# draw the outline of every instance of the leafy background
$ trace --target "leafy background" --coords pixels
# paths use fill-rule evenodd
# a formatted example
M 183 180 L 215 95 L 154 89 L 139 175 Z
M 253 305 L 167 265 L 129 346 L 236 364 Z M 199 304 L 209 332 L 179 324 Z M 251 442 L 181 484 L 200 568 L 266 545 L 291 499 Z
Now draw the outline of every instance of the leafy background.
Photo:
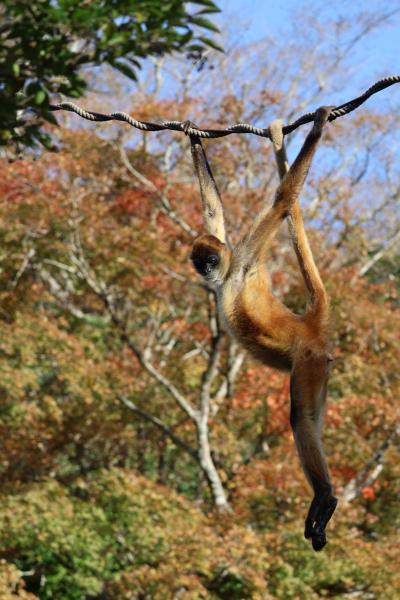
M 332 300 L 332 341 L 335 357 L 324 436 L 327 453 L 340 504 L 329 528 L 329 546 L 316 555 L 301 534 L 310 494 L 295 453 L 288 421 L 288 378 L 246 358 L 217 322 L 214 295 L 202 287 L 189 262 L 191 240 L 202 228 L 199 200 L 185 137 L 177 134 L 144 134 L 117 124 L 88 125 L 76 116 L 56 114 L 61 127 L 49 123 L 48 101 L 58 92 L 69 98 L 84 93 L 79 104 L 97 111 L 124 110 L 141 119 L 190 119 L 211 126 L 243 121 L 264 125 L 279 116 L 288 121 L 345 92 L 359 46 L 391 29 L 398 17 L 391 9 L 354 5 L 351 12 L 309 5 L 287 25 L 287 36 L 273 35 L 256 40 L 243 39 L 229 13 L 217 16 L 213 2 L 197 2 L 193 12 L 183 2 L 3 2 L 0 51 L 3 157 L 1 161 L 0 246 L 0 599 L 227 599 L 397 598 L 400 587 L 398 549 L 399 517 L 398 343 L 399 319 L 399 157 L 398 90 L 394 87 L 328 128 L 301 199 L 311 243 Z M 207 145 L 224 199 L 231 236 L 236 240 L 263 204 L 271 200 L 278 179 L 270 146 L 251 136 L 232 136 Z M 269 267 L 276 292 L 295 311 L 304 309 L 304 291 L 285 230 L 270 252 Z M 208 412 L 206 436 L 213 471 L 203 464 L 197 415 L 206 406 Z M 305 126 L 287 140 L 291 160 L 305 135 Z M 219 483 L 228 512 L 215 509 L 217 498 L 209 476 Z M 361 80 L 359 92 L 386 73 L 376 72 Z M 209 388 L 210 356 L 217 360 Z M 128 80 L 121 64 L 133 69 Z

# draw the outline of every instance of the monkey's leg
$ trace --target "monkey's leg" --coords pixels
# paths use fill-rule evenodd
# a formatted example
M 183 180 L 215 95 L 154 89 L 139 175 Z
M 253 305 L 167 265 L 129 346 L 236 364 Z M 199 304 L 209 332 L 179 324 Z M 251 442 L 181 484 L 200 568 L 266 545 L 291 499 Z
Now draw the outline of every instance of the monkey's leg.
M 291 378 L 290 392 L 291 396 L 291 412 L 290 419 L 296 445 L 305 474 L 314 491 L 314 496 L 305 523 L 305 538 L 311 538 L 314 550 L 321 550 L 326 544 L 325 528 L 337 505 L 337 500 L 334 496 L 321 440 L 321 428 L 326 395 L 329 372 L 329 356 L 319 355 L 300 359 L 294 366 Z

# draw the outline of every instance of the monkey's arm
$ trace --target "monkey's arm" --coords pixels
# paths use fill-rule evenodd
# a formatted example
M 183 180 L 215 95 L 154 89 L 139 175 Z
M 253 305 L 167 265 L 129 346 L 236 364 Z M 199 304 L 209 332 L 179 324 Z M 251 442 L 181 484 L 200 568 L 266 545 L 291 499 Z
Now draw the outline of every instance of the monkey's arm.
M 313 127 L 308 134 L 298 155 L 289 170 L 283 178 L 277 190 L 274 202 L 272 207 L 264 213 L 254 226 L 247 239 L 248 250 L 252 260 L 263 260 L 272 240 L 278 229 L 280 224 L 289 213 L 298 198 L 305 181 L 312 160 L 322 134 L 323 128 L 328 119 L 331 109 L 330 107 L 322 107 L 317 110 Z
M 223 208 L 219 192 L 204 150 L 199 137 L 190 134 L 191 148 L 191 152 L 196 173 L 199 180 L 202 204 L 203 215 L 205 227 L 208 233 L 216 237 L 223 243 L 227 243 L 224 219 Z M 193 124 L 189 122 L 186 122 L 187 128 Z
M 318 313 L 321 319 L 327 319 L 329 312 L 329 302 L 326 291 L 315 262 L 305 229 L 299 201 L 295 199 L 292 205 L 288 218 L 288 225 L 291 239 L 301 272 L 309 294 L 310 303 L 312 311 Z M 269 127 L 270 138 L 273 145 L 274 151 L 279 173 L 281 181 L 289 170 L 289 166 L 284 140 L 283 129 L 283 122 L 276 118 Z

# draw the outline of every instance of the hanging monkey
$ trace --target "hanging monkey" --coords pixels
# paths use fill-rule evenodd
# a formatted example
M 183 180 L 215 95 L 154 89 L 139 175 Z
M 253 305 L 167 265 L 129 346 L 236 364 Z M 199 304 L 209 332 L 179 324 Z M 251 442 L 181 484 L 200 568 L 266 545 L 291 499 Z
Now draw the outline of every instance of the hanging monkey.
M 314 550 L 321 550 L 326 544 L 325 528 L 336 508 L 337 500 L 334 496 L 321 440 L 322 419 L 326 400 L 327 386 L 332 358 L 328 350 L 327 329 L 329 314 L 329 301 L 310 248 L 302 220 L 298 199 L 324 127 L 331 111 L 331 107 L 321 107 L 316 111 L 313 126 L 292 166 L 287 170 L 280 154 L 276 153 L 282 179 L 271 207 L 264 210 L 244 238 L 232 250 L 227 242 L 222 204 L 216 184 L 199 137 L 189 132 L 194 125 L 189 121 L 184 123 L 183 130 L 190 136 L 192 156 L 196 173 L 199 180 L 204 221 L 207 233 L 194 240 L 191 257 L 195 269 L 208 282 L 214 284 L 217 294 L 219 308 L 229 332 L 257 359 L 269 366 L 290 373 L 290 394 L 291 402 L 290 421 L 297 449 L 306 477 L 313 489 L 314 494 L 305 523 L 305 538 L 311 539 Z M 280 225 L 286 217 L 290 217 L 291 234 L 300 269 L 309 295 L 307 310 L 302 316 L 293 313 L 273 295 L 265 264 L 267 252 Z M 276 124 L 271 136 L 276 135 Z

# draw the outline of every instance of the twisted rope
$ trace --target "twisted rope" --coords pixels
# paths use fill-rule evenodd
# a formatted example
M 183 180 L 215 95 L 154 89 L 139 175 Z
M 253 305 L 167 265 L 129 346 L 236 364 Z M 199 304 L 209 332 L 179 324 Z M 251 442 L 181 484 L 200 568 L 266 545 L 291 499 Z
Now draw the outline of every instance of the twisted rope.
M 87 111 L 72 103 L 67 102 L 49 106 L 51 111 L 63 110 L 73 112 L 85 119 L 96 122 L 103 122 L 112 120 L 125 122 L 142 131 L 159 131 L 164 130 L 183 131 L 184 126 L 184 122 L 176 121 L 164 121 L 160 123 L 141 121 L 137 120 L 126 113 L 121 112 L 117 112 L 109 114 L 103 114 L 95 112 Z M 392 76 L 380 80 L 370 87 L 362 95 L 339 106 L 334 108 L 329 117 L 330 122 L 353 111 L 366 101 L 369 97 L 396 83 L 400 83 L 400 76 Z M 187 129 L 188 135 L 196 135 L 202 138 L 216 138 L 223 137 L 236 133 L 248 133 L 263 137 L 269 137 L 269 132 L 268 128 L 261 128 L 250 124 L 242 123 L 238 123 L 224 129 L 209 129 L 197 128 L 192 126 Z M 313 121 L 315 112 L 309 112 L 304 115 L 291 124 L 287 125 L 283 127 L 283 134 L 287 135 L 302 125 Z

